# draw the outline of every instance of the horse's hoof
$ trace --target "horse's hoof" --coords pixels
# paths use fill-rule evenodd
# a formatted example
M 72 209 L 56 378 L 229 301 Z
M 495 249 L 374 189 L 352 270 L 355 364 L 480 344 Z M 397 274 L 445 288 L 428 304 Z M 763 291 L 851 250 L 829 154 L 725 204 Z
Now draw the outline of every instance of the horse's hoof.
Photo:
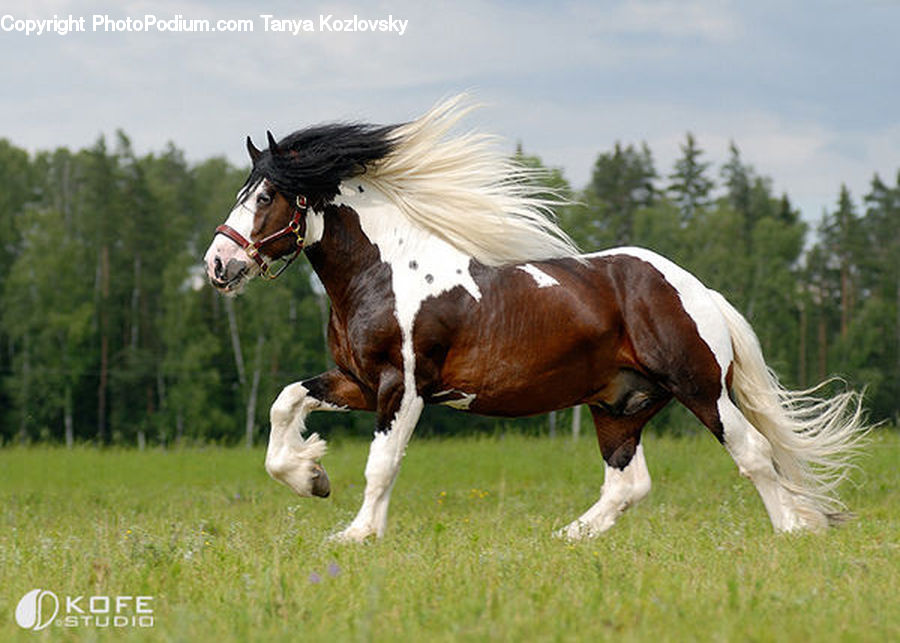
M 553 533 L 554 537 L 569 543 L 572 543 L 595 537 L 597 534 L 593 533 L 588 525 L 579 521 L 575 521 L 566 527 L 558 530 Z
M 355 527 L 351 526 L 329 536 L 328 541 L 336 543 L 364 543 L 376 537 L 376 533 L 369 529 Z
M 330 495 L 330 480 L 324 468 L 318 463 L 313 464 L 312 495 L 319 497 L 325 498 Z

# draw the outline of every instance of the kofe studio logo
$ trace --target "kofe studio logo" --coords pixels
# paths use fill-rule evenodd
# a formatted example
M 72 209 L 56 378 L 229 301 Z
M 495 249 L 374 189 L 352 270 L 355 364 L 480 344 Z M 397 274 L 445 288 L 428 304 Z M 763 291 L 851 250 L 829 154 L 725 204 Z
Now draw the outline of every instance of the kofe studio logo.
M 64 596 L 64 602 L 52 591 L 38 588 L 27 592 L 18 602 L 15 612 L 15 620 L 21 628 L 36 631 L 43 630 L 51 625 L 68 628 L 88 627 L 101 628 L 154 627 L 153 596 Z
M 59 602 L 57 596 L 50 590 L 34 589 L 26 593 L 19 602 L 15 611 L 15 619 L 20 627 L 37 631 L 44 629 L 52 623 L 59 611 Z

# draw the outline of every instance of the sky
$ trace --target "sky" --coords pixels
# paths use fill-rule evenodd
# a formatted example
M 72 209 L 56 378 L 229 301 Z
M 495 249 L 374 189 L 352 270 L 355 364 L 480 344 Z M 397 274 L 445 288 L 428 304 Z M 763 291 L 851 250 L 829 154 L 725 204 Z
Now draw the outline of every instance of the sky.
M 247 2 L 200 0 L 102 3 L 58 0 L 0 1 L 0 137 L 31 151 L 60 147 L 82 148 L 122 128 L 139 154 L 163 150 L 170 140 L 193 162 L 221 154 L 242 167 L 247 161 L 243 138 L 249 133 L 262 146 L 267 128 L 280 137 L 309 124 L 338 120 L 395 123 L 412 119 L 441 99 L 465 90 L 486 106 L 471 117 L 472 127 L 498 134 L 511 151 L 519 141 L 527 152 L 560 169 L 576 189 L 587 184 L 595 158 L 618 142 L 650 145 L 660 176 L 669 174 L 688 130 L 694 134 L 708 162 L 723 163 L 732 139 L 758 173 L 772 178 L 776 193 L 786 192 L 808 221 L 816 222 L 824 209 L 834 209 L 841 183 L 845 183 L 858 203 L 876 172 L 893 184 L 900 166 L 900 0 L 770 2 L 656 1 L 421 1 Z M 179 28 L 191 20 L 246 22 L 254 31 L 202 33 L 147 28 L 147 17 Z M 42 34 L 25 34 L 21 29 L 55 17 L 84 22 L 85 31 L 60 34 L 61 24 L 45 24 Z M 369 32 L 335 30 L 353 19 L 386 21 L 394 30 Z M 274 31 L 283 19 L 308 20 L 312 31 Z

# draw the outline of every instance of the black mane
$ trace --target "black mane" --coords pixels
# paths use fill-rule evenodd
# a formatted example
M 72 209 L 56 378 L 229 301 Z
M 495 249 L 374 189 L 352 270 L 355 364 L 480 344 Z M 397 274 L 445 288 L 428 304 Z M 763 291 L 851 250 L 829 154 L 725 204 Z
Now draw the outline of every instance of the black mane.
M 311 127 L 294 132 L 278 142 L 274 150 L 271 145 L 260 153 L 254 161 L 252 171 L 243 189 L 251 189 L 265 178 L 272 182 L 280 193 L 292 202 L 297 195 L 304 195 L 313 207 L 320 208 L 337 195 L 340 183 L 346 179 L 364 173 L 368 164 L 383 158 L 392 151 L 395 141 L 392 135 L 398 126 L 382 126 L 339 123 Z

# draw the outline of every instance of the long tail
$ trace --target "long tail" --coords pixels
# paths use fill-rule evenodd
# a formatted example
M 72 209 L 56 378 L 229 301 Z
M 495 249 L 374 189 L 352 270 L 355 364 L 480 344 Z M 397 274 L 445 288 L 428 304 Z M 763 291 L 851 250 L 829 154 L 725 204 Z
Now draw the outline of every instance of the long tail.
M 800 510 L 810 525 L 834 524 L 847 518 L 846 507 L 836 495 L 837 488 L 853 468 L 852 459 L 858 454 L 871 427 L 866 425 L 862 405 L 862 395 L 853 391 L 843 392 L 827 399 L 820 397 L 823 388 L 834 381 L 829 380 L 807 390 L 791 391 L 783 387 L 765 362 L 758 338 L 748 322 L 720 293 L 710 291 L 725 319 L 731 335 L 734 353 L 732 391 L 744 416 L 771 444 L 775 468 L 785 488 L 795 495 Z

